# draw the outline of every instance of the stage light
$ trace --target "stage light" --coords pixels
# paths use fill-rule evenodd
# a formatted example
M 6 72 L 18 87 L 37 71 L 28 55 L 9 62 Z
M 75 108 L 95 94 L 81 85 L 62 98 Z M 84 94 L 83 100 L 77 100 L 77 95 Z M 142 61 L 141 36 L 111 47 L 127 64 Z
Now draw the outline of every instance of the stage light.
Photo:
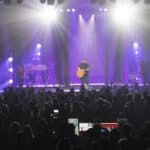
M 14 80 L 13 82 L 13 79 L 9 79 L 8 83 L 11 84 L 13 84 Z
M 23 3 L 23 0 L 17 0 L 18 5 L 19 4 Z
M 41 56 L 41 52 L 37 52 L 36 54 L 37 56 Z
M 41 49 L 42 45 L 39 43 L 36 45 L 37 49 Z
M 141 0 L 133 0 L 134 3 L 137 3 Z
M 8 71 L 12 73 L 13 72 L 13 68 L 11 66 Z
M 58 4 L 62 4 L 64 1 L 65 0 L 57 0 Z
M 13 62 L 13 57 L 9 57 L 8 60 L 8 62 Z
M 138 50 L 136 50 L 135 53 L 137 56 L 139 54 Z
M 63 9 L 60 9 L 57 11 L 62 12 L 63 12 Z
M 98 1 L 96 0 L 91 0 L 92 3 L 96 3 Z
M 96 15 L 92 14 L 91 19 L 91 21 L 94 21 L 95 16 Z
M 5 4 L 11 4 L 11 0 L 4 0 Z
M 139 46 L 137 42 L 134 42 L 133 45 L 134 49 L 138 49 Z
M 68 7 L 66 10 L 67 12 L 71 12 L 71 11 Z
M 99 8 L 99 11 L 102 12 L 104 10 L 101 8 Z
M 106 0 L 99 0 L 99 4 L 102 5 L 106 4 Z
M 72 12 L 75 12 L 77 10 L 74 8 L 72 8 Z
M 106 8 L 104 8 L 104 12 L 107 12 L 109 10 Z
M 47 0 L 48 5 L 53 5 L 55 2 L 55 0 Z
M 144 0 L 145 5 L 146 4 L 150 4 L 150 0 Z
M 56 7 L 52 6 L 48 6 L 43 8 L 39 11 L 39 17 L 42 21 L 50 23 L 53 22 L 57 21 L 58 17 L 58 11 Z
M 82 14 L 79 14 L 79 20 L 82 20 L 83 18 Z
M 46 0 L 40 0 L 40 1 L 42 4 L 46 2 Z
M 136 16 L 136 9 L 134 5 L 135 4 L 127 3 L 118 3 L 113 9 L 112 15 L 113 19 L 118 25 L 122 25 L 125 26 L 131 24 L 134 19 L 134 16 Z

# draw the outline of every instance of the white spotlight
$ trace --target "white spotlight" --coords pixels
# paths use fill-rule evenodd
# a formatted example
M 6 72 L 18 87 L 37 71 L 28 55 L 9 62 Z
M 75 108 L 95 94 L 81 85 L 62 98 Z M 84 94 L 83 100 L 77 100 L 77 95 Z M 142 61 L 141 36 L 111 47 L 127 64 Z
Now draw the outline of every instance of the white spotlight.
M 69 8 L 65 10 L 68 12 L 71 12 L 70 8 Z
M 8 69 L 10 73 L 11 72 L 12 73 L 13 72 L 13 68 L 12 67 Z
M 83 18 L 82 14 L 79 14 L 79 19 L 80 21 L 84 19 Z
M 118 5 L 117 3 L 113 10 L 113 18 L 116 23 L 123 25 L 129 25 L 134 20 L 135 12 L 136 12 L 135 5 L 134 5 L 131 3 L 119 3 Z
M 13 82 L 13 79 L 9 79 L 8 83 L 11 84 L 13 84 L 14 80 Z
M 72 8 L 72 12 L 75 12 L 77 10 L 74 8 Z
M 63 9 L 59 9 L 59 12 L 63 12 Z
M 9 57 L 8 60 L 8 62 L 13 62 L 13 57 Z
M 136 50 L 135 53 L 137 56 L 139 54 L 138 50 Z
M 91 19 L 91 21 L 94 21 L 95 16 L 96 15 L 92 14 Z
M 41 49 L 42 45 L 39 43 L 36 45 L 37 49 Z
M 41 56 L 41 52 L 37 52 L 36 54 L 37 56 Z
M 40 19 L 42 19 L 44 21 L 49 22 L 53 22 L 57 21 L 58 17 L 58 12 L 56 7 L 52 6 L 46 6 L 48 7 L 44 7 L 40 10 L 39 15 Z
M 101 8 L 99 8 L 99 11 L 102 12 L 104 10 Z
M 109 10 L 106 8 L 104 8 L 104 12 L 107 12 Z
M 134 49 L 138 49 L 139 45 L 138 42 L 134 42 L 133 45 Z

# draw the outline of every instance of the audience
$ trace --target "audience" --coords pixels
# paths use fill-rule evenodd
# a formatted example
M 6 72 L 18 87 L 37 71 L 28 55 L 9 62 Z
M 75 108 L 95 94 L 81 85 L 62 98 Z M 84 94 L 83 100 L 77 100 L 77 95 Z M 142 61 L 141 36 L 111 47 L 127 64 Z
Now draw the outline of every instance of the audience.
M 55 92 L 51 92 L 46 88 L 7 88 L 0 96 L 0 141 L 1 149 L 30 150 L 34 149 L 39 150 L 112 150 L 149 150 L 150 148 L 150 96 L 150 87 L 140 87 L 137 85 L 133 87 L 126 86 L 106 86 L 102 87 L 98 90 L 92 89 L 88 91 L 82 87 L 80 92 L 75 92 L 72 87 L 69 93 L 58 87 Z M 73 124 L 68 124 L 67 119 L 70 118 L 78 118 L 80 122 L 92 122 L 96 125 L 79 135 L 75 135 L 75 128 Z M 110 130 L 106 129 L 102 132 L 102 127 L 100 126 L 100 122 L 116 122 L 119 121 L 119 128 Z M 124 120 L 122 122 L 118 120 Z

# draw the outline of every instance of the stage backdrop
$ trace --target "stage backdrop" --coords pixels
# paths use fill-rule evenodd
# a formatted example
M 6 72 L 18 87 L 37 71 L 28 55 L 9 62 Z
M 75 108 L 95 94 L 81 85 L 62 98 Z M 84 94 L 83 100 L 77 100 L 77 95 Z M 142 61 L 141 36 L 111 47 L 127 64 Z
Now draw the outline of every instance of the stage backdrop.
M 141 60 L 149 58 L 149 54 L 150 44 L 148 39 L 150 38 L 150 31 L 146 23 L 142 24 L 140 19 L 132 28 L 122 29 L 114 24 L 110 16 L 110 12 L 102 13 L 95 13 L 93 16 L 93 9 L 97 9 L 97 7 L 91 8 L 91 3 L 85 7 L 78 7 L 80 2 L 74 2 L 74 4 L 70 4 L 67 6 L 73 6 L 77 9 L 75 13 L 67 13 L 67 12 L 60 14 L 59 20 L 55 23 L 51 24 L 46 24 L 31 15 L 33 10 L 29 7 L 23 5 L 23 6 L 12 7 L 12 6 L 1 9 L 0 20 L 0 45 L 1 67 L 0 71 L 4 70 L 4 62 L 10 54 L 14 57 L 14 68 L 19 64 L 25 64 L 23 65 L 31 64 L 34 53 L 37 43 L 41 43 L 41 64 L 45 64 L 48 68 L 48 83 L 55 83 L 66 84 L 71 83 L 79 83 L 80 81 L 76 76 L 76 72 L 78 65 L 84 57 L 87 59 L 91 67 L 90 74 L 90 83 L 105 83 L 116 82 L 129 83 L 135 81 L 135 77 L 139 77 L 139 64 Z M 133 41 L 139 41 L 139 55 L 137 56 L 133 48 Z M 147 22 L 147 14 L 141 19 Z

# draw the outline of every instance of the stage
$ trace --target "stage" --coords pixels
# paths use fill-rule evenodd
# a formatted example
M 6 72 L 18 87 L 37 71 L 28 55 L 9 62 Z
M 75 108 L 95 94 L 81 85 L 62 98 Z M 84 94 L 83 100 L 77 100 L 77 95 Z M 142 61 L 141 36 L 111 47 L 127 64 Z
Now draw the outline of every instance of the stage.
M 37 90 L 41 90 L 41 89 L 45 91 L 45 92 L 49 91 L 54 92 L 56 92 L 57 89 L 61 89 L 62 90 L 66 93 L 72 91 L 70 90 L 74 90 L 74 92 L 80 92 L 81 88 L 81 84 L 80 83 L 76 83 L 74 84 L 70 84 L 66 86 L 67 85 L 53 84 L 41 84 L 25 85 L 21 86 L 13 85 L 7 87 L 10 88 L 8 87 L 15 88 L 33 88 Z M 102 83 L 90 83 L 87 89 L 85 90 L 90 91 L 94 90 L 98 92 L 99 91 L 104 87 L 110 87 L 112 89 L 116 89 L 122 87 L 127 86 L 129 90 L 131 90 L 135 88 L 139 87 L 139 89 L 148 88 L 150 87 L 150 84 L 145 84 L 147 85 L 141 84 L 136 84 L 138 83 L 133 84 L 117 83 L 108 84 Z M 2 93 L 5 91 L 2 89 L 1 88 L 0 93 Z
M 123 9 L 126 12 L 118 12 L 120 9 L 114 7 L 116 3 L 111 3 L 103 7 L 98 4 L 94 4 L 90 1 L 84 0 L 71 0 L 71 2 L 65 2 L 64 7 L 56 6 L 42 5 L 39 0 L 31 4 L 27 0 L 25 6 L 19 7 L 23 5 L 9 5 L 0 10 L 1 17 L 6 15 L 5 20 L 0 23 L 0 34 L 2 38 L 0 45 L 1 52 L 0 53 L 0 89 L 4 89 L 5 87 L 21 85 L 43 88 L 55 88 L 59 86 L 65 89 L 72 87 L 76 89 L 80 89 L 80 80 L 76 75 L 77 69 L 83 58 L 87 60 L 90 66 L 89 77 L 90 89 L 94 88 L 98 89 L 106 84 L 120 86 L 127 84 L 131 87 L 136 82 L 141 86 L 143 86 L 143 79 L 146 81 L 150 81 L 150 73 L 149 69 L 150 63 L 149 59 L 150 55 L 149 28 L 145 28 L 140 22 L 145 20 L 145 24 L 149 24 L 147 17 L 150 11 L 140 7 L 140 14 L 143 16 L 139 16 L 137 11 L 133 12 L 136 14 L 128 13 Z M 135 7 L 139 8 L 139 4 L 135 5 L 134 2 L 129 8 L 127 4 L 127 9 L 133 11 Z M 132 17 L 138 16 L 136 22 L 134 19 L 128 22 L 125 18 Z M 130 16 L 113 17 L 117 10 L 117 16 L 127 14 Z M 113 20 L 117 18 L 122 19 L 122 21 L 118 20 Z M 129 27 L 126 23 L 130 23 Z M 54 83 L 60 83 L 58 85 Z

